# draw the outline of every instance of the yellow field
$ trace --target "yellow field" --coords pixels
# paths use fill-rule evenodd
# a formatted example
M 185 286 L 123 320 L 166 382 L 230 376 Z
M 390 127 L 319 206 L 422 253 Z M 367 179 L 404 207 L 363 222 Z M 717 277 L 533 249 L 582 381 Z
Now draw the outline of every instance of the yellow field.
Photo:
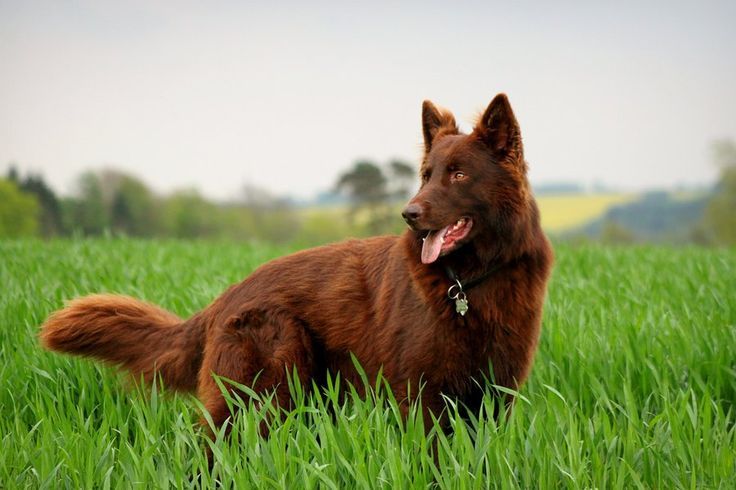
M 543 229 L 550 232 L 561 232 L 584 224 L 600 216 L 611 206 L 631 201 L 636 198 L 636 194 L 612 193 L 608 194 L 583 194 L 542 196 L 537 198 L 542 220 Z

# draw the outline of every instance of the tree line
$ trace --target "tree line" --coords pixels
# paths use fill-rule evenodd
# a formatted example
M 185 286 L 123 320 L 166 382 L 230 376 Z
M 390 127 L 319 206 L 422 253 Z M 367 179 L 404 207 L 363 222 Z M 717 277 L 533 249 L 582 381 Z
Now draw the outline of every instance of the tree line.
M 327 209 L 319 212 L 309 212 L 299 209 L 288 199 L 275 196 L 263 189 L 248 185 L 243 186 L 239 198 L 223 203 L 212 202 L 195 189 L 179 190 L 167 195 L 158 195 L 142 180 L 132 175 L 112 169 L 85 172 L 76 179 L 76 192 L 71 196 L 58 196 L 39 173 L 22 174 L 12 165 L 4 178 L 0 178 L 0 237 L 40 236 L 45 238 L 71 236 L 97 236 L 109 234 L 137 237 L 197 239 L 252 240 L 276 243 L 291 243 L 316 244 L 352 236 L 397 232 L 404 227 L 397 210 L 398 201 L 406 199 L 415 180 L 415 170 L 410 164 L 397 160 L 381 165 L 368 160 L 360 160 L 338 177 L 332 192 L 347 202 L 348 212 Z
M 244 186 L 239 199 L 224 203 L 217 203 L 207 199 L 195 189 L 177 191 L 165 196 L 156 195 L 140 178 L 112 169 L 86 172 L 77 178 L 77 192 L 71 196 L 58 197 L 39 174 L 22 175 L 12 166 L 4 178 L 0 178 L 0 237 L 40 236 L 45 237 L 117 234 L 127 236 L 196 239 L 254 240 L 275 243 L 296 243 L 304 246 L 339 240 L 348 236 L 362 236 L 400 232 L 405 226 L 399 215 L 401 206 L 413 191 L 417 181 L 415 167 L 397 159 L 382 165 L 370 160 L 359 160 L 336 178 L 331 195 L 347 204 L 338 208 L 298 209 L 290 200 L 277 197 L 258 187 Z M 736 143 L 730 139 L 714 142 L 713 160 L 720 170 L 720 177 L 712 192 L 700 202 L 682 203 L 673 201 L 669 195 L 644 195 L 640 201 L 612 210 L 597 222 L 590 223 L 584 232 L 602 241 L 615 242 L 658 241 L 688 241 L 703 244 L 736 245 Z M 668 223 L 668 228 L 657 235 L 658 228 Z

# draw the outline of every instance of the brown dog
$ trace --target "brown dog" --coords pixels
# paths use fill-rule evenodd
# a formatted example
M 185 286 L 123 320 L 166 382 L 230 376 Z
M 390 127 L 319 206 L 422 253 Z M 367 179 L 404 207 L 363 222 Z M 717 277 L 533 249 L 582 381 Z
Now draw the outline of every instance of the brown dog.
M 185 321 L 152 305 L 124 296 L 98 295 L 77 299 L 52 315 L 42 327 L 41 340 L 48 349 L 95 357 L 121 366 L 149 380 L 156 375 L 175 390 L 195 391 L 218 426 L 231 416 L 213 374 L 253 387 L 256 391 L 273 390 L 281 407 L 291 405 L 286 376 L 295 368 L 302 384 L 321 383 L 330 371 L 356 384 L 360 382 L 350 355 L 354 354 L 371 380 L 381 368 L 397 399 L 406 401 L 408 391 L 415 393 L 421 379 L 423 408 L 438 416 L 444 408 L 443 394 L 476 411 L 481 401 L 483 377 L 492 378 L 500 386 L 516 389 L 528 375 L 539 336 L 543 302 L 553 254 L 540 225 L 538 210 L 527 180 L 520 130 L 506 95 L 500 94 L 491 102 L 470 135 L 460 133 L 452 115 L 425 101 L 422 115 L 425 155 L 421 168 L 421 188 L 402 213 L 411 228 L 402 235 L 353 240 L 298 252 L 263 265 L 244 281 L 230 288 L 202 312 Z

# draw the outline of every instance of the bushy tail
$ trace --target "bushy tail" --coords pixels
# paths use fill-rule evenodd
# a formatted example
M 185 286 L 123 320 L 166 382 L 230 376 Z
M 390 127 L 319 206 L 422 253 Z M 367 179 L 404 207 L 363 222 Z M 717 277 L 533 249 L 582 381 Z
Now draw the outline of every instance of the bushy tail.
M 52 314 L 43 325 L 40 337 L 45 348 L 57 351 L 88 356 L 119 365 L 130 371 L 136 379 L 152 380 L 155 375 L 161 378 L 168 387 L 184 391 L 193 391 L 196 387 L 203 349 L 203 329 L 195 317 L 188 321 L 183 321 L 174 315 L 156 306 L 125 296 L 102 294 L 74 299 L 64 308 Z

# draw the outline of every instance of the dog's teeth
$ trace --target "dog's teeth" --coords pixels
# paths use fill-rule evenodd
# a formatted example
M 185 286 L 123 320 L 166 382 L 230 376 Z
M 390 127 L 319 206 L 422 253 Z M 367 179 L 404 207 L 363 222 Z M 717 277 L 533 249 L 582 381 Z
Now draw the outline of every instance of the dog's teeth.
M 444 236 L 440 238 L 441 243 L 444 243 L 445 242 L 445 238 Z
M 463 220 L 461 219 L 459 219 L 456 224 L 455 226 L 458 227 L 462 225 Z

